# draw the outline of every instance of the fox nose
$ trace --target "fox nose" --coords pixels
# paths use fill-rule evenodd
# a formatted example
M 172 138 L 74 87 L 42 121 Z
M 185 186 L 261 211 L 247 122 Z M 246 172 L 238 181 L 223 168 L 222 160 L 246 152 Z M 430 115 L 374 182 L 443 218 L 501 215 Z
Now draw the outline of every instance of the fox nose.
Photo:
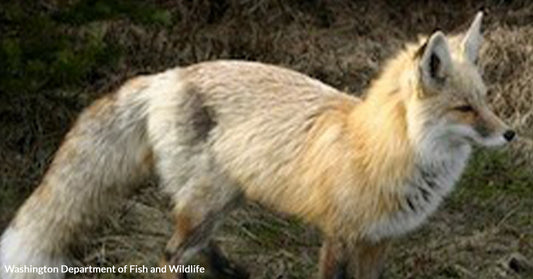
M 504 132 L 503 137 L 509 142 L 514 138 L 516 134 L 515 131 L 511 130 L 506 130 L 508 131 Z

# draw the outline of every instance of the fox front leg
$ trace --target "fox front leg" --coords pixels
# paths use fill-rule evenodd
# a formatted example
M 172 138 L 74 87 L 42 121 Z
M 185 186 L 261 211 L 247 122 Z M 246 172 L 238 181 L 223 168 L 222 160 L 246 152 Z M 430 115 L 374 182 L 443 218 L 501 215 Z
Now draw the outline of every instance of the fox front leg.
M 356 244 L 347 244 L 340 240 L 332 238 L 329 238 L 324 241 L 322 248 L 320 258 L 319 279 L 378 279 L 383 278 L 382 274 L 386 252 L 388 247 L 388 243 L 384 241 L 376 243 L 364 242 L 359 242 Z
M 348 279 L 349 277 L 347 273 L 347 261 L 348 259 L 346 246 L 340 241 L 336 239 L 332 238 L 327 238 L 324 242 L 321 249 L 320 259 L 319 274 L 319 279 Z
M 386 255 L 389 245 L 388 241 L 381 241 L 379 242 L 359 242 L 352 250 L 348 264 L 348 271 L 356 276 L 354 278 L 361 279 L 383 279 L 383 272 Z

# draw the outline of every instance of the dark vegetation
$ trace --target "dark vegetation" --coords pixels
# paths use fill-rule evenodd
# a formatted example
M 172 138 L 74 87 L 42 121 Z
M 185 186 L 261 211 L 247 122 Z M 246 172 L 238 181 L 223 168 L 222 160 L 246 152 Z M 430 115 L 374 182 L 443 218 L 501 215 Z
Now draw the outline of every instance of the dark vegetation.
M 141 73 L 154 73 L 170 67 L 221 58 L 254 60 L 281 65 L 303 72 L 341 89 L 360 95 L 388 57 L 400 50 L 403 44 L 437 28 L 457 32 L 465 30 L 477 10 L 483 7 L 489 12 L 484 21 L 486 39 L 481 60 L 490 94 L 491 106 L 519 131 L 521 139 L 511 147 L 503 150 L 477 152 L 458 188 L 437 214 L 420 230 L 397 242 L 391 254 L 387 275 L 391 278 L 533 278 L 527 262 L 533 259 L 533 4 L 527 1 L 360 1 L 281 1 L 277 0 L 173 1 L 157 0 L 149 1 L 57 0 L 53 1 L 4 1 L 0 3 L 0 230 L 6 226 L 18 207 L 39 182 L 62 138 L 80 111 L 96 98 L 115 89 L 128 78 Z M 254 278 L 310 278 L 315 271 L 320 237 L 316 231 L 295 220 L 268 212 L 252 204 L 230 216 L 216 237 L 228 254 L 251 272 Z M 99 231 L 98 237 L 90 240 L 78 255 L 80 263 L 86 265 L 157 264 L 161 250 L 172 228 L 166 213 L 166 199 L 155 191 L 153 182 L 138 195 L 125 203 L 123 210 L 111 216 Z M 113 275 L 104 278 L 131 278 L 132 275 Z

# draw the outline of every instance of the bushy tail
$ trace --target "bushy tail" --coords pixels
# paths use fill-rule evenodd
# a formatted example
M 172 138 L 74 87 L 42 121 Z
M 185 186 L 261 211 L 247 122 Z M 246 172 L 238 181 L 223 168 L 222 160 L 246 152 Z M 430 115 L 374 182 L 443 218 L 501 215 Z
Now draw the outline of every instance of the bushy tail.
M 26 201 L 2 236 L 0 244 L 0 279 L 44 278 L 49 279 L 64 278 L 64 273 L 47 273 L 40 275 L 36 272 L 26 272 L 27 268 L 56 267 L 66 264 L 66 252 L 98 219 L 103 214 L 124 195 L 131 192 L 140 179 L 150 173 L 152 152 L 147 139 L 142 104 L 121 100 L 126 98 L 118 94 L 100 99 L 84 111 L 58 151 L 41 184 Z M 16 266 L 24 269 L 22 273 L 7 270 Z

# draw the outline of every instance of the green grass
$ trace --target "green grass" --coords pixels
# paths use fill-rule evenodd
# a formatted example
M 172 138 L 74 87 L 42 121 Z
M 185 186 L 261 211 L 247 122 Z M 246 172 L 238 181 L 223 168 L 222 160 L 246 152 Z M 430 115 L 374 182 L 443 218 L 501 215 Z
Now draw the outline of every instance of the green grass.
M 172 17 L 169 11 L 160 8 L 151 4 L 147 1 L 129 1 L 125 0 L 111 1 L 106 1 L 102 0 L 94 1 L 85 0 L 79 2 L 70 8 L 55 15 L 54 18 L 60 22 L 76 25 L 81 25 L 100 20 L 106 20 L 122 18 L 126 18 L 137 24 L 153 25 L 158 26 L 168 26 L 172 24 Z
M 509 150 L 504 149 L 502 150 L 480 150 L 474 153 L 459 185 L 453 193 L 451 197 L 451 202 L 462 203 L 470 199 L 475 198 L 482 200 L 490 200 L 503 195 L 511 197 L 529 197 L 533 196 L 533 172 L 527 164 L 517 165 Z
M 172 17 L 168 11 L 140 1 L 91 1 L 85 0 L 54 13 L 26 7 L 16 1 L 0 4 L 0 15 L 6 19 L 4 38 L 0 42 L 0 60 L 4 64 L 0 68 L 0 91 L 10 94 L 37 94 L 43 91 L 76 91 L 86 84 L 98 70 L 108 68 L 113 69 L 123 54 L 123 46 L 111 44 L 106 40 L 107 31 L 106 24 L 111 20 L 121 19 L 128 20 L 135 24 L 164 27 L 172 24 Z

